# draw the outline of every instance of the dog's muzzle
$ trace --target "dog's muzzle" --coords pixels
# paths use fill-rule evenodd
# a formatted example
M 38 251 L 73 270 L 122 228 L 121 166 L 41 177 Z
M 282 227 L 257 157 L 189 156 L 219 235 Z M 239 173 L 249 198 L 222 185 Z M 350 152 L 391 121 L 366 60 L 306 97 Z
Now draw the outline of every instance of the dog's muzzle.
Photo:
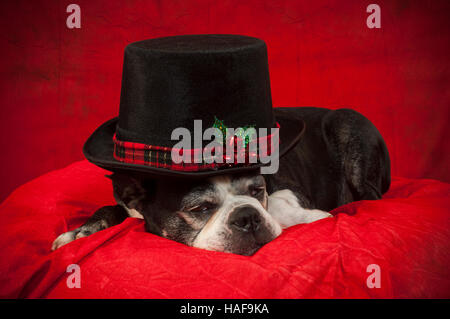
M 250 232 L 254 233 L 257 232 L 260 227 L 261 223 L 261 219 L 260 212 L 254 207 L 249 205 L 245 205 L 237 208 L 230 214 L 229 223 L 230 228 L 238 231 L 246 233 Z
M 260 247 L 273 239 L 279 234 L 274 234 L 273 232 L 267 224 L 261 212 L 254 206 L 246 204 L 246 205 L 236 207 L 229 215 L 228 224 L 228 228 L 231 229 L 236 237 L 241 239 L 245 239 L 241 245 L 244 245 L 253 243 Z
M 281 232 L 281 227 L 263 207 L 259 201 L 252 197 L 236 195 L 228 198 L 218 212 L 213 217 L 197 236 L 192 245 L 192 246 L 205 249 L 218 251 L 229 252 L 244 255 L 251 255 L 263 245 L 277 237 Z

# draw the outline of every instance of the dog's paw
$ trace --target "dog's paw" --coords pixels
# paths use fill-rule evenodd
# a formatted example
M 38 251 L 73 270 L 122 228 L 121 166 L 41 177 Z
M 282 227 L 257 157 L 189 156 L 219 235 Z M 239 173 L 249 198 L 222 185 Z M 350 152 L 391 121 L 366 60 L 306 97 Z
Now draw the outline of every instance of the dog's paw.
M 315 209 L 306 209 L 302 208 L 295 194 L 291 190 L 285 189 L 273 193 L 269 196 L 268 203 L 268 212 L 280 224 L 282 228 L 286 228 L 298 224 L 310 223 L 325 218 L 332 217 L 334 216 L 327 212 Z
M 273 193 L 269 196 L 269 204 L 271 201 L 273 206 L 277 205 L 281 205 L 288 206 L 294 208 L 299 208 L 300 206 L 297 196 L 290 190 L 288 189 L 283 189 L 285 190 L 280 190 Z
M 53 243 L 51 248 L 52 250 L 53 251 L 77 239 L 88 236 L 89 234 L 83 231 L 83 230 L 79 228 L 77 229 L 72 231 L 66 232 L 58 236 Z

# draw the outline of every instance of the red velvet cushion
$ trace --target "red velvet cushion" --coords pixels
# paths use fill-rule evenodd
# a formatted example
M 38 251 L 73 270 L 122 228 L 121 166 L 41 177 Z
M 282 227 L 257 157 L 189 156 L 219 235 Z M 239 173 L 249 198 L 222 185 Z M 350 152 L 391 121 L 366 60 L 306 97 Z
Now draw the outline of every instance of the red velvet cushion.
M 107 172 L 83 161 L 45 175 L 18 188 L 0 207 L 1 220 L 0 229 L 0 297 L 97 298 L 243 298 L 424 297 L 450 297 L 450 244 L 450 185 L 432 180 L 412 180 L 394 177 L 391 189 L 382 200 L 354 202 L 334 210 L 335 218 L 289 228 L 278 238 L 265 246 L 251 257 L 202 250 L 186 246 L 145 232 L 143 220 L 129 218 L 121 224 L 73 242 L 54 252 L 50 251 L 52 241 L 61 233 L 79 226 L 99 207 L 113 203 L 111 184 L 104 176 Z M 81 288 L 68 288 L 66 267 L 74 263 L 81 266 Z M 368 264 L 378 264 L 381 269 L 381 288 L 367 288 Z

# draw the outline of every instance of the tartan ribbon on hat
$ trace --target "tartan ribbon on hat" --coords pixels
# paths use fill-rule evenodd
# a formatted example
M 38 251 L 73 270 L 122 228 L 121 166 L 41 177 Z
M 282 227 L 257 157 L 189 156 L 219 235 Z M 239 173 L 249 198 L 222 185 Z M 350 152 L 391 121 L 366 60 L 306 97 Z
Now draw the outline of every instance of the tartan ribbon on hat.
M 115 133 L 113 137 L 114 149 L 114 158 L 121 162 L 169 169 L 179 171 L 198 171 L 219 169 L 223 167 L 238 166 L 246 166 L 254 164 L 251 160 L 258 162 L 260 153 L 270 156 L 274 150 L 279 147 L 273 143 L 274 137 L 278 133 L 278 129 L 276 133 L 250 140 L 244 141 L 238 136 L 234 136 L 226 140 L 226 144 L 210 148 L 184 149 L 180 149 L 119 140 Z M 203 157 L 205 153 L 215 156 L 216 151 L 216 147 L 222 147 L 222 162 L 208 162 L 208 158 Z M 180 158 L 191 159 L 187 161 L 183 160 L 175 162 L 172 158 L 172 151 L 178 152 Z M 226 147 L 234 148 L 233 156 L 232 160 L 227 154 Z M 245 159 L 241 164 L 237 159 Z M 252 143 L 257 143 L 255 148 Z M 278 122 L 276 127 L 280 128 Z M 265 142 L 261 142 L 264 138 Z

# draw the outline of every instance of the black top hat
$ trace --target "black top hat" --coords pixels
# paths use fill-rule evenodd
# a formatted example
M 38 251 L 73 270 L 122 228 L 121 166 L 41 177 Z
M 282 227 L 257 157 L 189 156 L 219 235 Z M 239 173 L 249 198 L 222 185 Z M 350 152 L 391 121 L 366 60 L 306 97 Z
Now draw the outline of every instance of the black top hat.
M 262 163 L 231 163 L 220 165 L 200 163 L 201 164 L 174 165 L 171 158 L 171 150 L 178 141 L 170 139 L 175 128 L 183 127 L 194 133 L 194 120 L 202 120 L 203 130 L 212 126 L 225 126 L 233 128 L 254 127 L 258 132 L 258 128 L 269 128 L 279 127 L 279 156 L 283 155 L 298 142 L 304 130 L 304 124 L 302 120 L 285 112 L 278 112 L 272 106 L 266 44 L 262 40 L 250 37 L 237 35 L 185 35 L 145 40 L 129 44 L 125 49 L 119 117 L 114 118 L 101 125 L 86 141 L 83 151 L 88 160 L 101 167 L 112 171 L 125 169 L 155 174 L 185 176 L 208 176 L 218 174 L 229 173 L 261 167 Z

